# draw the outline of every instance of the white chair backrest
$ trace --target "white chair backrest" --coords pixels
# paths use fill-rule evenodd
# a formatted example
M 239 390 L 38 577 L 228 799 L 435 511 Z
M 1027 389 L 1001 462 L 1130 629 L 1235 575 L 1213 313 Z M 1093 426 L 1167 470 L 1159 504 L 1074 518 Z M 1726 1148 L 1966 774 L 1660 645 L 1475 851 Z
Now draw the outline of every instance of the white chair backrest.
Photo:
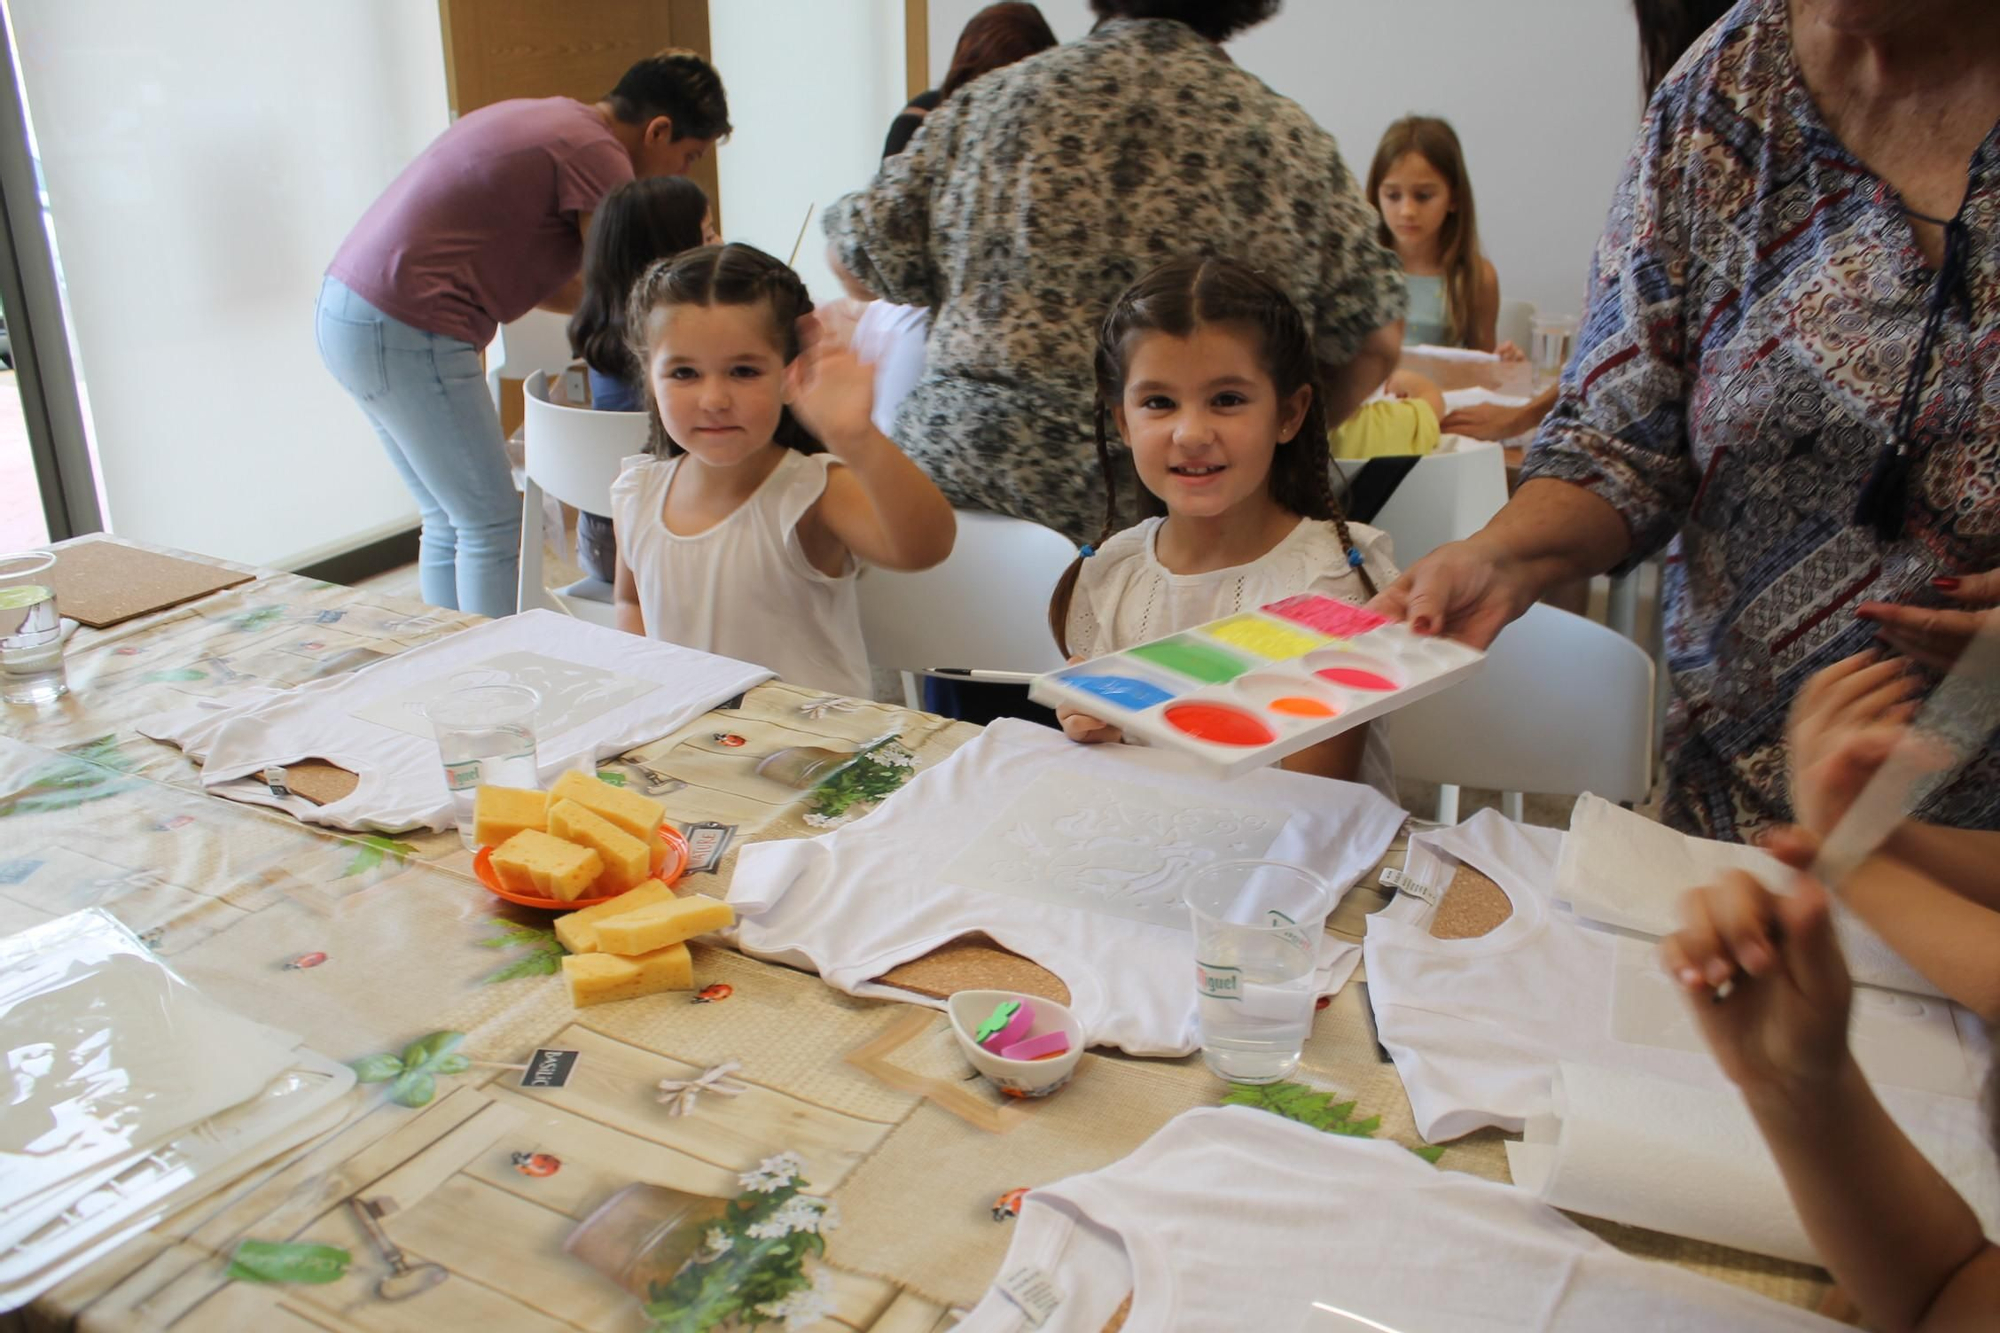
M 944 668 L 1040 673 L 1064 665 L 1048 630 L 1047 609 L 1055 584 L 1076 555 L 1076 547 L 1064 535 L 1034 523 L 993 514 L 958 511 L 954 551 L 939 567 L 914 573 L 868 568 L 858 584 L 861 619 L 871 662 L 878 668 L 915 672 Z
M 1652 775 L 1654 662 L 1640 647 L 1611 629 L 1539 602 L 1495 640 L 1481 669 L 1466 681 L 1397 711 L 1387 719 L 1388 738 L 1397 777 L 1508 791 L 1576 795 L 1587 790 L 1614 802 L 1640 802 L 1648 797 Z
M 1532 302 L 1521 300 L 1502 301 L 1497 313 L 1496 326 L 1496 344 L 1511 341 L 1524 353 L 1529 353 L 1533 319 L 1536 308 Z
M 526 474 L 542 491 L 575 508 L 600 515 L 609 513 L 609 492 L 624 457 L 645 451 L 648 415 L 636 412 L 604 412 L 560 405 L 549 402 L 549 372 L 538 370 L 529 376 L 524 386 L 524 437 Z
M 1403 568 L 1447 542 L 1471 536 L 1505 505 L 1508 498 L 1504 450 L 1496 443 L 1461 439 L 1457 450 L 1423 456 L 1404 477 L 1379 514 L 1368 522 L 1392 536 L 1395 561 Z M 1364 465 L 1364 460 L 1334 460 L 1350 483 Z
M 536 308 L 512 323 L 501 326 L 487 352 L 487 381 L 497 412 L 500 401 L 500 381 L 504 378 L 524 381 L 535 371 L 559 372 L 573 361 L 567 334 L 567 316 Z

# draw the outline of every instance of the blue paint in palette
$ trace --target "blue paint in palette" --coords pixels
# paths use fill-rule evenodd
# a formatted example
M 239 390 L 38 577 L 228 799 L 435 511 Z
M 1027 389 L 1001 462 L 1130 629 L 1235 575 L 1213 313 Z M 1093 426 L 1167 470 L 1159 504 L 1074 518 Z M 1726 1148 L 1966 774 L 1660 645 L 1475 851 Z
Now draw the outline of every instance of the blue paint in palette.
M 1078 674 L 1066 678 L 1066 683 L 1097 696 L 1107 702 L 1130 711 L 1141 711 L 1169 701 L 1177 696 L 1149 681 L 1125 676 L 1102 674 Z

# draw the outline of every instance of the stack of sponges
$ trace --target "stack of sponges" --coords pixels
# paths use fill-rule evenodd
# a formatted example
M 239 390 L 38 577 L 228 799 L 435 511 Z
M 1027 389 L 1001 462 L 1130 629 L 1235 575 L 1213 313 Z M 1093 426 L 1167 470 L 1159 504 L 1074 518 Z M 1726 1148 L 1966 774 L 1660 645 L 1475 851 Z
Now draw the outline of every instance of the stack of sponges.
M 491 864 L 498 879 L 511 891 L 571 901 L 580 897 L 624 894 L 647 879 L 657 854 L 664 856 L 664 840 L 659 831 L 664 814 L 662 804 L 574 770 L 561 775 L 549 793 L 482 785 L 475 797 L 475 841 L 492 849 Z
M 678 899 L 666 885 L 651 879 L 611 900 L 561 916 L 555 923 L 556 938 L 571 952 L 561 960 L 573 1004 L 579 1007 L 693 987 L 692 959 L 686 940 L 734 924 L 734 912 L 727 903 L 697 893 Z

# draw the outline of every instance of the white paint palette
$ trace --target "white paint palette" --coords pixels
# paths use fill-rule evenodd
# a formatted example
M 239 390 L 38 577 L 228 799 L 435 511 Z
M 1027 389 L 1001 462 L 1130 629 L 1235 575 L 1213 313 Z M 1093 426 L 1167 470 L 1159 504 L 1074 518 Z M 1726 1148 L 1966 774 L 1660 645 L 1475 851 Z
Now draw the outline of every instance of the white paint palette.
M 1072 706 L 1151 744 L 1189 753 L 1230 777 L 1259 768 L 1443 689 L 1480 667 L 1484 654 L 1456 641 L 1415 635 L 1406 626 L 1332 597 L 1308 592 L 1038 677 L 1031 686 L 1031 698 L 1047 706 Z

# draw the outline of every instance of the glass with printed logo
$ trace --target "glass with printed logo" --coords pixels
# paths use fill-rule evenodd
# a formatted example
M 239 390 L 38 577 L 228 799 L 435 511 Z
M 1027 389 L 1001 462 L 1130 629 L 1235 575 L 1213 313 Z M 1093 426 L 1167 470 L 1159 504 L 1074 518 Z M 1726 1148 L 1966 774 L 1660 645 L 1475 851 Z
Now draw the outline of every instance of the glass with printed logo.
M 1267 860 L 1215 862 L 1188 875 L 1182 893 L 1192 915 L 1200 1042 L 1205 1063 L 1218 1075 L 1232 1082 L 1267 1083 L 1282 1079 L 1297 1066 L 1314 1013 L 1316 968 L 1334 896 L 1322 878 L 1298 866 Z
M 0 556 L 0 698 L 9 704 L 35 705 L 53 702 L 68 692 L 63 656 L 64 638 L 50 573 L 58 558 L 51 552 L 33 552 Z
M 477 788 L 483 784 L 529 789 L 539 788 L 534 720 L 542 699 L 536 690 L 519 684 L 494 684 L 455 689 L 426 704 L 423 711 L 435 734 L 462 841 L 468 849 L 474 848 L 474 812 Z

